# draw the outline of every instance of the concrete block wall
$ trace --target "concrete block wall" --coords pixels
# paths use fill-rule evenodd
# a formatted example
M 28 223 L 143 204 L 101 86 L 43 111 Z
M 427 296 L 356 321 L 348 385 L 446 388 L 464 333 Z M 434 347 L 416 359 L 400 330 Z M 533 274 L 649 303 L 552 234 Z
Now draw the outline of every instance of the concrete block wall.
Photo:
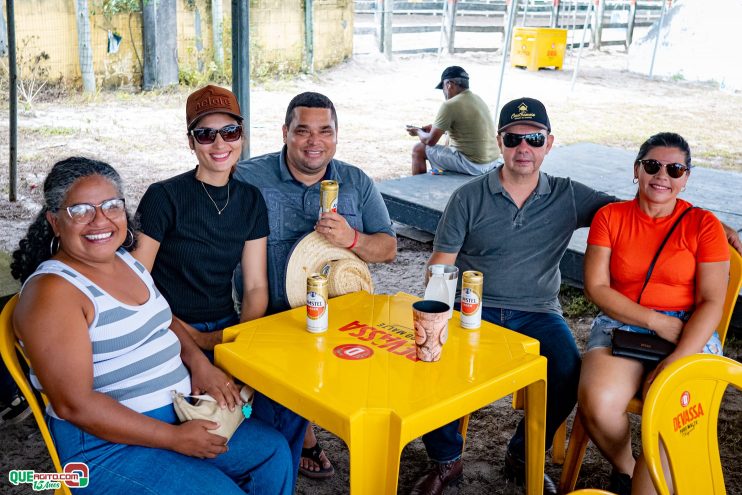
M 305 39 L 304 0 L 250 0 L 251 71 L 254 77 L 269 77 L 275 74 L 291 74 L 306 68 L 305 53 Z M 49 54 L 48 64 L 51 79 L 61 79 L 65 84 L 80 85 L 80 78 L 75 11 L 75 0 L 24 0 L 15 4 L 17 46 L 21 46 L 23 40 L 35 37 L 26 50 L 29 58 L 43 51 Z M 109 21 L 96 11 L 96 2 L 89 2 L 94 68 L 98 82 L 106 86 L 125 84 L 137 85 L 141 81 L 142 37 L 142 13 L 116 15 Z M 314 67 L 318 69 L 334 65 L 350 57 L 353 49 L 353 0 L 314 0 Z M 186 7 L 184 0 L 177 0 L 178 57 L 181 68 L 196 65 L 196 38 L 194 10 Z M 205 52 L 211 50 L 212 42 L 210 0 L 200 0 L 196 2 L 201 18 L 201 41 Z M 223 0 L 225 63 L 230 63 L 231 43 L 231 0 Z M 122 38 L 118 53 L 107 53 L 108 30 L 116 31 Z M 1 2 L 4 16 L 5 2 Z
M 323 68 L 335 65 L 352 56 L 353 46 L 353 0 L 315 0 L 314 5 L 314 64 L 315 68 Z
M 303 67 L 304 55 L 304 0 L 252 0 L 250 7 L 251 72 L 254 76 L 261 77 L 270 76 L 277 73 L 296 73 Z

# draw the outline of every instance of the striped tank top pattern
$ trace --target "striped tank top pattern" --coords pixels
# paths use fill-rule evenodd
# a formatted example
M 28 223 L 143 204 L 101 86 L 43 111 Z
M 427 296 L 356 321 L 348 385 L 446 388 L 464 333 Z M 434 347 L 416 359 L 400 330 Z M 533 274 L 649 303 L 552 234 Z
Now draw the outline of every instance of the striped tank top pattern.
M 157 289 L 149 272 L 125 250 L 120 250 L 116 253 L 137 275 L 146 284 L 149 294 L 148 300 L 142 305 L 133 306 L 122 303 L 97 286 L 87 278 L 67 265 L 56 260 L 48 260 L 42 263 L 29 279 L 42 274 L 52 274 L 60 276 L 72 284 L 90 299 L 95 309 L 95 318 L 88 330 L 92 344 L 93 372 L 93 390 L 106 394 L 136 412 L 146 412 L 172 403 L 170 391 L 175 390 L 187 394 L 191 391 L 190 376 L 180 357 L 181 346 L 176 336 L 169 328 L 172 318 L 171 310 L 165 299 Z M 31 383 L 41 391 L 41 384 L 31 369 Z M 47 408 L 48 415 L 58 418 L 50 404 Z

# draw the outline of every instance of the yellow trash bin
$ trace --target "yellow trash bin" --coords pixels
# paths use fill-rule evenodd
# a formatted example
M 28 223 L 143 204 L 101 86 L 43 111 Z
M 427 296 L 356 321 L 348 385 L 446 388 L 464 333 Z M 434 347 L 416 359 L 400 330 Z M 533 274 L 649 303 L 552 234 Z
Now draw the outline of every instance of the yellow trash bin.
M 553 67 L 556 71 L 562 69 L 566 45 L 567 29 L 524 27 L 515 27 L 512 41 L 511 62 L 512 66 L 524 67 L 532 71 L 536 71 L 541 68 Z

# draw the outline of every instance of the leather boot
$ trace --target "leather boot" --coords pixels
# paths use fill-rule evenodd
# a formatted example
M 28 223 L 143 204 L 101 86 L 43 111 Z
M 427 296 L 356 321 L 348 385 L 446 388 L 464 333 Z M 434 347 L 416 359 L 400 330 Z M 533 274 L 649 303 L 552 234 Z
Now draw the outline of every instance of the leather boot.
M 524 486 L 526 477 L 526 470 L 525 461 L 518 459 L 508 451 L 506 455 L 504 465 L 502 469 L 502 473 L 506 480 L 511 481 L 515 481 L 517 485 Z M 544 478 L 543 495 L 557 495 L 557 486 L 554 482 L 548 475 L 544 474 Z
M 463 461 L 460 459 L 447 463 L 437 463 L 431 468 L 429 472 L 418 480 L 412 490 L 410 495 L 441 495 L 446 487 L 459 482 L 463 475 Z

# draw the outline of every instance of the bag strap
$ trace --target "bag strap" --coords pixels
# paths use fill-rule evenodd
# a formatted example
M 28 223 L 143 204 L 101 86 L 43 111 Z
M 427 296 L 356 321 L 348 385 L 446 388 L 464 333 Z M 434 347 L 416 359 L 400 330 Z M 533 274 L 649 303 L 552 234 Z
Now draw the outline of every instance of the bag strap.
M 653 272 L 654 267 L 666 243 L 674 231 L 677 226 L 685 215 L 691 210 L 696 208 L 695 206 L 691 206 L 682 212 L 673 224 L 660 245 L 651 262 L 646 275 L 644 283 L 640 291 L 637 301 L 640 305 L 641 298 L 646 287 Z

